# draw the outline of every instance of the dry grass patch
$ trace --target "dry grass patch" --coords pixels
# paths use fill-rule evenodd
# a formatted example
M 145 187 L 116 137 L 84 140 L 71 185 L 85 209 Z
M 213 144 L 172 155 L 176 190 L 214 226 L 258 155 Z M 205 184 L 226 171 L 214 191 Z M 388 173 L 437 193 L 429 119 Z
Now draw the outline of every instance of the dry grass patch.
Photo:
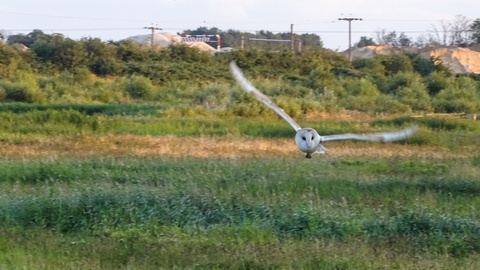
M 3 158 L 55 157 L 84 157 L 107 156 L 157 156 L 209 158 L 230 158 L 288 156 L 297 156 L 303 159 L 303 154 L 297 148 L 293 139 L 251 139 L 241 138 L 234 139 L 226 137 L 188 137 L 166 136 L 116 135 L 83 135 L 71 137 L 57 137 L 21 144 L 0 143 Z M 459 158 L 475 155 L 475 151 L 470 151 L 461 148 L 452 150 L 440 147 L 428 146 L 405 145 L 392 143 L 382 144 L 363 142 L 345 142 L 329 142 L 324 145 L 331 150 L 325 155 L 317 155 L 316 158 L 345 157 L 373 157 L 436 158 L 440 159 L 448 157 Z

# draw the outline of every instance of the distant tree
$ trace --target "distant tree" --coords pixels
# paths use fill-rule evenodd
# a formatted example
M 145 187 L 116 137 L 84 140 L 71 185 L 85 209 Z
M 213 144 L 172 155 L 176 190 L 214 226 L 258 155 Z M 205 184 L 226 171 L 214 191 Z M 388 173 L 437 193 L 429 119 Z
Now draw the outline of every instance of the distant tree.
M 11 32 L 6 30 L 0 29 L 0 40 L 1 40 L 5 42 L 11 34 Z
M 411 38 L 407 36 L 406 35 L 403 31 L 398 37 L 396 41 L 397 43 L 396 42 L 397 47 L 411 47 L 413 43 L 411 40 Z
M 395 93 L 399 101 L 410 106 L 413 111 L 422 111 L 427 112 L 432 111 L 431 101 L 426 86 L 422 83 L 420 75 L 410 82 L 406 86 L 402 86 L 396 89 Z
M 452 80 L 450 75 L 445 74 L 444 72 L 438 71 L 434 71 L 424 78 L 424 81 L 426 85 L 427 89 L 428 92 L 430 96 L 434 96 L 444 89 L 448 86 L 450 81 Z
M 480 107 L 480 102 L 478 97 L 476 94 L 477 83 L 472 79 L 468 77 L 459 77 L 452 83 L 447 84 L 446 88 L 442 90 L 433 98 L 433 102 L 434 108 L 436 112 L 453 113 L 463 112 L 468 113 L 472 113 L 477 112 Z
M 103 42 L 98 38 L 83 38 L 81 41 L 85 49 L 86 64 L 91 72 L 97 75 L 103 76 L 108 75 L 119 75 L 123 67 L 116 56 L 117 50 L 117 46 Z
M 26 35 L 22 34 L 12 35 L 8 36 L 7 43 L 9 44 L 20 43 L 28 47 L 29 47 L 35 42 L 41 40 L 48 42 L 51 40 L 52 36 L 58 36 L 62 34 L 55 34 L 51 35 L 45 34 L 42 30 L 36 29 Z
M 432 43 L 437 44 L 448 46 L 454 46 L 465 47 L 469 45 L 472 41 L 471 25 L 471 21 L 462 15 L 456 15 L 454 20 L 450 22 L 441 20 L 440 25 L 440 29 L 433 25 L 433 29 L 430 31 L 431 35 L 430 35 Z
M 377 45 L 373 40 L 373 38 L 368 38 L 365 36 L 361 36 L 359 41 L 356 46 L 360 48 L 373 45 Z
M 413 45 L 414 46 L 419 48 L 423 48 L 430 45 L 437 45 L 439 44 L 433 34 L 429 32 L 430 33 L 422 34 L 418 35 Z
M 320 37 L 316 34 L 305 33 L 298 36 L 297 36 L 301 41 L 302 39 L 302 43 L 304 46 L 321 47 L 319 48 L 323 47 L 323 43 Z
M 398 36 L 395 30 L 388 33 L 386 29 L 381 29 L 376 31 L 376 39 L 378 44 L 388 44 L 396 48 L 409 47 L 413 45 L 411 38 L 407 36 L 404 32 L 401 32 Z
M 231 47 L 236 48 L 240 47 L 240 42 L 243 35 L 246 41 L 246 45 L 252 48 L 267 49 L 265 48 L 274 49 L 283 49 L 290 48 L 290 44 L 258 42 L 253 41 L 249 42 L 249 38 L 279 39 L 290 39 L 290 32 L 275 33 L 267 30 L 261 30 L 254 33 L 235 30 L 222 31 L 216 27 L 209 28 L 205 27 L 199 27 L 194 30 L 186 30 L 177 34 L 182 35 L 220 35 L 221 39 L 221 47 Z M 323 44 L 319 36 L 315 34 L 304 33 L 300 35 L 294 34 L 296 40 L 301 39 L 303 46 L 316 47 L 323 47 Z M 211 46 L 216 47 L 215 43 L 209 43 Z
M 480 44 L 480 18 L 479 18 L 474 21 L 473 22 L 470 26 L 471 35 L 472 41 L 473 43 Z
M 440 63 L 442 62 L 437 58 L 431 57 L 427 59 L 423 57 L 418 54 L 410 53 L 405 53 L 406 56 L 409 57 L 412 62 L 413 67 L 414 71 L 418 73 L 422 76 L 426 76 L 435 71 L 440 72 L 446 76 L 450 76 L 452 74 L 451 73 L 448 67 Z
M 5 44 L 1 43 L 0 44 L 0 78 L 4 78 L 11 77 L 14 73 L 18 67 L 18 64 L 20 60 L 20 56 L 18 52 L 11 47 Z
M 393 75 L 400 72 L 409 72 L 414 71 L 414 67 L 413 62 L 411 58 L 404 54 L 392 54 L 390 55 L 379 55 L 375 56 L 378 57 L 381 61 L 381 63 L 385 66 L 385 70 L 387 75 Z
M 53 35 L 48 39 L 35 39 L 35 42 L 31 45 L 31 49 L 41 61 L 52 64 L 56 67 L 57 71 L 62 71 L 66 70 L 72 72 L 77 68 L 85 66 L 86 58 L 85 49 L 82 42 L 73 40 L 69 38 L 65 38 L 61 35 Z

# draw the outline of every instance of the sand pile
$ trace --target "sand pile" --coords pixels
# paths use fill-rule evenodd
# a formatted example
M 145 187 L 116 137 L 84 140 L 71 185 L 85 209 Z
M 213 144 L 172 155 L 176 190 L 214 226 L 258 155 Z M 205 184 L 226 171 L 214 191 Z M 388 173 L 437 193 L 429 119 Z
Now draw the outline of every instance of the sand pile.
M 376 46 L 368 46 L 360 48 L 356 47 L 352 48 L 352 57 L 366 58 L 370 58 L 377 54 L 389 55 L 389 54 L 406 52 L 417 53 L 426 58 L 434 57 L 439 59 L 455 73 L 480 73 L 480 52 L 465 48 L 432 46 L 428 46 L 422 49 L 416 48 L 395 48 L 390 45 L 380 45 Z M 343 53 L 348 55 L 348 50 Z
M 158 47 L 162 48 L 167 47 L 172 44 L 184 44 L 189 46 L 198 48 L 203 51 L 211 52 L 212 53 L 216 52 L 216 49 L 204 42 L 183 42 L 181 36 L 172 33 L 164 32 L 162 33 L 157 33 L 153 35 L 153 41 L 154 47 Z M 148 34 L 146 35 L 142 35 L 132 36 L 125 39 L 126 40 L 131 40 L 136 43 L 147 46 L 151 46 L 151 40 L 152 34 Z

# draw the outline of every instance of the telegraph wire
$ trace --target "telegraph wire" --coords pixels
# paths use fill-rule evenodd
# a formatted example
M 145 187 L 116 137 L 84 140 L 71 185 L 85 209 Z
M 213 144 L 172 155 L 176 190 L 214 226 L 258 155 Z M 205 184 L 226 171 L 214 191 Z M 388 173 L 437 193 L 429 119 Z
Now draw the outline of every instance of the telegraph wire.
M 67 32 L 74 31 L 110 31 L 141 30 L 145 27 L 130 27 L 128 28 L 82 28 L 60 29 L 41 29 L 35 28 L 25 29 L 27 28 L 19 29 L 2 29 L 2 30 L 14 32 L 21 32 L 32 31 L 36 29 L 40 30 L 44 32 L 61 31 Z M 294 33 L 312 33 L 335 34 L 343 34 L 348 33 L 348 30 L 331 30 L 333 31 L 325 30 L 308 30 L 310 31 L 295 30 Z M 274 33 L 285 33 L 289 31 L 285 30 L 270 30 L 262 29 L 258 30 L 232 29 L 240 32 L 253 32 L 266 31 Z M 405 31 L 399 30 L 391 30 L 397 33 L 430 33 L 434 31 L 430 30 L 412 30 L 414 31 L 406 30 Z M 369 31 L 358 31 L 360 30 L 353 31 L 352 29 L 351 33 L 362 34 L 375 33 L 377 30 Z M 167 27 L 162 29 L 164 30 L 179 31 L 186 30 L 186 28 L 171 28 Z M 456 31 L 452 31 L 438 30 L 434 32 L 445 33 L 454 32 Z M 470 31 L 469 29 L 465 31 Z
M 101 18 L 91 17 L 83 17 L 73 16 L 57 15 L 45 14 L 29 13 L 8 11 L 4 11 L 0 10 L 0 13 L 27 16 L 34 16 L 47 17 L 58 18 L 71 19 L 92 20 L 126 22 L 149 22 L 156 21 L 156 23 L 166 24 L 171 23 L 201 23 L 206 21 L 193 21 L 189 22 L 183 21 L 166 21 L 146 20 L 124 19 Z M 427 22 L 450 21 L 454 21 L 454 19 L 450 20 L 438 19 L 436 20 L 430 19 L 370 19 L 362 19 L 365 21 L 369 21 L 388 22 L 386 21 L 395 22 Z M 259 21 L 208 21 L 209 24 L 215 23 L 242 24 L 251 24 L 255 23 L 270 24 L 275 24 L 288 23 L 284 21 L 269 22 Z M 296 25 L 322 24 L 331 23 L 336 23 L 336 20 L 308 21 L 301 21 L 293 23 Z

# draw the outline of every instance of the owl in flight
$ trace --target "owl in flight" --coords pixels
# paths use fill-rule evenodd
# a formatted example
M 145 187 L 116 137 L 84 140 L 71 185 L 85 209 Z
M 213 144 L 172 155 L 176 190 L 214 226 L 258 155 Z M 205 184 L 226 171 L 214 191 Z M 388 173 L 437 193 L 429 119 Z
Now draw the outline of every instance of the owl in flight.
M 313 153 L 324 153 L 327 149 L 320 143 L 335 140 L 346 140 L 350 139 L 355 140 L 361 140 L 375 142 L 388 142 L 406 139 L 414 134 L 419 130 L 419 126 L 413 126 L 399 131 L 378 133 L 362 134 L 342 134 L 321 136 L 314 128 L 302 128 L 287 114 L 270 99 L 253 86 L 251 84 L 245 77 L 234 61 L 230 62 L 230 70 L 238 84 L 249 94 L 279 115 L 281 117 L 296 131 L 295 140 L 298 149 L 306 154 L 306 158 L 311 158 Z

